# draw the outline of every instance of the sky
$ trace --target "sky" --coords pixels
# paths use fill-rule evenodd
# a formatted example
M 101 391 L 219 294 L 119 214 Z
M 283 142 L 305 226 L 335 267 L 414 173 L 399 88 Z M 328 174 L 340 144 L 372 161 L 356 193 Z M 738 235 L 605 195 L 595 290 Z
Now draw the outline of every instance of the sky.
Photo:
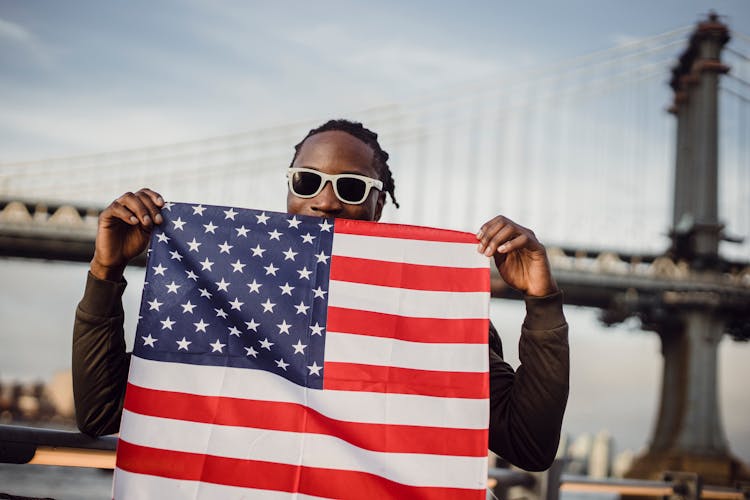
M 228 1 L 30 2 L 0 0 L 0 163 L 90 153 L 196 139 L 307 120 L 326 118 L 413 99 L 426 93 L 487 80 L 521 67 L 539 67 L 690 25 L 714 8 L 735 30 L 750 35 L 750 1 L 634 1 L 442 2 L 412 1 L 232 2 Z M 592 311 L 566 309 L 571 326 L 572 388 L 565 429 L 572 434 L 610 429 L 620 448 L 640 449 L 647 443 L 658 400 L 660 368 L 659 344 L 656 336 L 629 328 L 603 329 Z M 0 260 L 0 317 L 4 319 L 0 337 L 13 340 L 18 352 L 0 351 L 0 376 L 29 376 L 19 367 L 30 344 L 47 341 L 51 346 L 43 362 L 34 363 L 44 375 L 67 366 L 66 349 L 74 305 L 82 291 L 85 266 Z M 750 427 L 745 423 L 750 401 L 741 381 L 749 378 L 750 346 L 725 340 L 721 346 L 721 409 L 733 451 L 750 463 Z M 512 356 L 523 311 L 515 304 L 495 303 L 491 311 Z M 138 288 L 132 286 L 127 299 L 132 311 L 137 310 Z M 50 312 L 30 323 L 40 302 Z

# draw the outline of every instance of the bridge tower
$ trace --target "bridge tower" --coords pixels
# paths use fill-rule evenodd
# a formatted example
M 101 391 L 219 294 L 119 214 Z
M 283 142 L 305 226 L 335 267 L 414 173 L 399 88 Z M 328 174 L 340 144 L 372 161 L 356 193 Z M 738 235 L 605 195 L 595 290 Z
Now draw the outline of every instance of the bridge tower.
M 731 333 L 736 337 L 747 338 L 750 327 L 750 305 L 736 300 L 730 287 L 721 292 L 707 292 L 701 285 L 717 281 L 731 271 L 732 264 L 719 255 L 719 242 L 726 238 L 718 214 L 718 83 L 720 76 L 730 70 L 721 61 L 721 50 L 730 38 L 728 28 L 712 12 L 706 20 L 698 24 L 676 66 L 670 83 L 674 93 L 674 101 L 670 111 L 677 117 L 677 140 L 670 258 L 681 265 L 684 281 L 683 286 L 638 300 L 631 312 L 641 318 L 645 328 L 656 331 L 660 337 L 664 362 L 660 406 L 648 450 L 635 461 L 628 476 L 642 478 L 656 478 L 665 470 L 697 472 L 709 484 L 731 484 L 738 480 L 750 480 L 750 468 L 731 455 L 722 424 L 718 401 L 718 346 L 725 333 Z

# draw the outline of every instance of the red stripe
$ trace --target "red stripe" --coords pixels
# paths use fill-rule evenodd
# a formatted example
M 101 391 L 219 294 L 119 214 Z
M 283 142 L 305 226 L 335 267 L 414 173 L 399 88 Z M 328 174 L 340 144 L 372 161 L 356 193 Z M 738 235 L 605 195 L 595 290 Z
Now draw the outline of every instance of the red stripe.
M 265 461 L 247 460 L 160 449 L 132 444 L 120 439 L 117 451 L 117 467 L 128 472 L 191 481 L 196 481 L 233 486 L 304 494 L 330 498 L 351 498 L 357 496 L 372 498 L 398 498 L 465 499 L 479 500 L 485 497 L 484 489 L 475 490 L 456 488 L 426 487 L 409 486 L 369 473 L 274 463 Z
M 425 343 L 449 343 L 482 344 L 488 342 L 488 334 L 489 322 L 488 318 L 464 319 L 417 318 L 375 312 L 328 306 L 326 331 L 355 334 Z
M 487 454 L 487 429 L 452 429 L 436 427 L 358 423 L 333 419 L 301 404 L 253 400 L 214 396 L 203 396 L 144 388 L 128 383 L 124 408 L 139 414 L 172 419 L 221 425 L 327 435 L 339 438 L 357 447 L 378 452 L 409 453 L 480 457 Z
M 442 242 L 479 244 L 475 234 L 451 230 L 399 224 L 388 224 L 375 222 L 344 219 L 335 219 L 334 233 L 352 234 L 356 235 L 404 239 Z
M 489 291 L 490 277 L 488 268 L 458 268 L 412 264 L 383 261 L 340 256 L 334 255 L 331 260 L 330 279 L 342 281 L 409 289 L 419 290 L 463 292 L 485 292 Z
M 455 398 L 488 398 L 488 373 L 452 372 L 411 369 L 387 366 L 381 366 L 335 362 L 325 362 L 324 390 L 335 390 L 360 391 L 402 394 L 412 394 L 428 396 Z

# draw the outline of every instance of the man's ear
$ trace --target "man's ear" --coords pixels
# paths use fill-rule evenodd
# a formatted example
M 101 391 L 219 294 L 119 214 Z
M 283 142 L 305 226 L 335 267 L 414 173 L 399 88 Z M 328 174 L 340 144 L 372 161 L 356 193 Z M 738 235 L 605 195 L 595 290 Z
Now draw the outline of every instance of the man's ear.
M 376 203 L 373 220 L 375 221 L 379 221 L 381 217 L 383 208 L 385 204 L 386 200 L 386 193 L 380 192 L 378 197 Z

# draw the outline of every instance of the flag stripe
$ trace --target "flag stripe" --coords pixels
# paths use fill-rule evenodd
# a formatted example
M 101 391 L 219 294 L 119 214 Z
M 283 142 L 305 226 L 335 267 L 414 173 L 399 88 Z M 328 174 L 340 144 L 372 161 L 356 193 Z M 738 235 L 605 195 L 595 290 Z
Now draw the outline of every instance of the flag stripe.
M 440 242 L 467 243 L 477 245 L 478 241 L 475 235 L 467 232 L 436 228 L 427 228 L 418 226 L 399 224 L 384 224 L 377 222 L 358 221 L 346 219 L 335 219 L 335 234 L 341 233 L 368 236 L 374 236 L 405 240 L 418 240 Z
M 455 429 L 486 429 L 489 410 L 488 399 L 441 398 L 426 396 L 338 391 L 309 390 L 274 374 L 263 371 L 229 367 L 190 365 L 149 360 L 133 356 L 128 381 L 134 385 L 165 391 L 187 393 L 205 396 L 221 395 L 230 398 L 240 398 L 259 401 L 274 401 L 290 403 L 304 402 L 306 406 L 333 419 L 352 422 L 397 425 L 409 425 Z M 486 447 L 486 440 L 482 445 Z
M 325 372 L 324 389 L 352 391 L 364 391 L 397 394 L 414 394 L 428 396 L 459 398 L 472 398 L 476 399 L 487 397 L 488 391 L 488 377 L 486 373 L 474 373 L 418 370 L 385 366 L 379 366 L 347 363 L 325 362 Z
M 334 332 L 329 330 L 326 334 L 326 362 L 344 362 L 415 369 L 454 372 L 486 372 L 488 368 L 488 350 L 486 341 L 482 344 L 456 344 L 416 342 L 380 337 Z
M 471 488 L 483 484 L 482 463 L 486 461 L 486 456 L 476 457 L 464 457 L 429 454 L 378 452 L 356 447 L 340 439 L 322 434 L 280 431 L 184 421 L 169 421 L 167 427 L 161 418 L 128 413 L 128 424 L 121 429 L 120 438 L 132 444 L 189 453 L 202 453 L 229 458 L 254 460 L 298 466 L 347 470 L 381 475 L 387 479 L 411 486 L 429 486 Z M 389 440 L 398 438 L 386 433 L 383 438 Z M 444 475 L 445 470 L 453 471 L 454 475 Z
M 379 452 L 438 454 L 471 457 L 484 457 L 487 452 L 486 429 L 448 429 L 440 427 L 411 426 L 391 424 L 359 423 L 341 421 L 328 417 L 301 404 L 251 400 L 214 396 L 198 396 L 190 394 L 156 390 L 137 386 L 130 383 L 127 389 L 125 408 L 128 412 L 155 417 L 230 426 L 264 429 L 291 432 L 306 432 L 332 436 L 359 448 Z
M 186 498 L 193 500 L 247 500 L 251 498 L 255 500 L 291 500 L 288 492 L 255 489 L 207 483 L 196 480 L 180 480 L 130 472 L 116 467 L 114 474 L 114 498 L 133 498 L 141 500 L 156 500 Z M 293 499 L 298 500 L 327 500 L 322 497 L 295 493 Z
M 488 302 L 489 292 L 456 292 L 411 290 L 372 285 L 331 280 L 329 287 L 329 305 L 333 307 L 339 307 L 415 317 L 427 317 L 449 319 L 478 318 L 488 318 Z
M 448 291 L 457 292 L 469 292 L 486 291 L 489 286 L 489 273 L 487 267 L 473 269 L 419 265 L 349 257 L 334 255 L 331 261 L 330 279 L 334 280 L 418 290 Z
M 409 240 L 403 240 L 387 237 L 364 236 L 353 234 L 343 234 L 336 232 L 333 243 L 333 255 L 412 264 L 448 267 L 459 267 L 488 269 L 489 258 L 477 252 L 477 242 L 471 243 L 445 243 L 433 241 Z
M 457 321 L 451 319 L 412 317 L 339 307 L 329 306 L 326 327 L 327 331 L 355 334 L 386 338 L 395 338 L 412 342 L 442 343 L 449 344 L 487 344 L 488 340 L 487 334 L 489 323 L 488 318 L 469 318 Z
M 127 471 L 138 473 L 144 473 L 184 480 L 199 480 L 210 483 L 294 492 L 331 498 L 348 498 L 361 492 L 371 498 L 410 498 L 427 497 L 436 499 L 477 500 L 484 498 L 484 489 L 469 489 L 407 486 L 372 474 L 361 472 L 279 464 L 253 460 L 244 460 L 201 454 L 165 450 L 135 445 L 121 439 L 118 448 L 117 466 Z

